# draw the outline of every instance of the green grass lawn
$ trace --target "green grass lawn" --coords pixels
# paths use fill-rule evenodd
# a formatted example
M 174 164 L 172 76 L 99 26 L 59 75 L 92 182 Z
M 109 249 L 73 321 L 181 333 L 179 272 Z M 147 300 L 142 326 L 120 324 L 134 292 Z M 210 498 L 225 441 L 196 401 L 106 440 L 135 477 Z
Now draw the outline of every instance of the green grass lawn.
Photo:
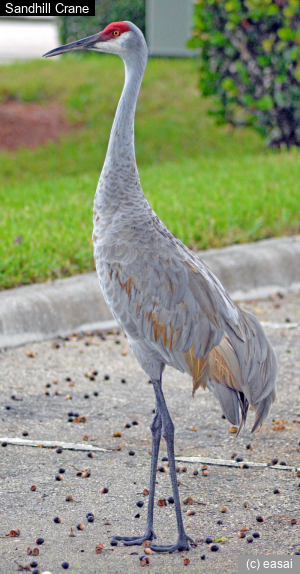
M 172 231 L 191 247 L 202 249 L 300 232 L 300 150 L 275 152 L 265 149 L 259 136 L 250 130 L 231 131 L 226 127 L 216 127 L 212 118 L 207 115 L 208 101 L 200 98 L 197 88 L 197 61 L 191 60 L 151 59 L 148 64 L 137 108 L 136 129 L 136 150 L 142 185 L 146 196 L 155 210 Z M 34 101 L 43 105 L 55 101 L 63 103 L 68 120 L 79 127 L 63 135 L 58 143 L 51 142 L 34 149 L 20 149 L 15 152 L 1 151 L 0 164 L 0 238 L 0 288 L 61 277 L 93 269 L 92 241 L 92 210 L 94 193 L 105 155 L 109 133 L 123 82 L 123 64 L 119 58 L 95 54 L 86 56 L 73 54 L 56 59 L 1 66 L 0 102 L 14 96 L 25 102 Z M 23 237 L 21 242 L 15 241 L 18 236 Z

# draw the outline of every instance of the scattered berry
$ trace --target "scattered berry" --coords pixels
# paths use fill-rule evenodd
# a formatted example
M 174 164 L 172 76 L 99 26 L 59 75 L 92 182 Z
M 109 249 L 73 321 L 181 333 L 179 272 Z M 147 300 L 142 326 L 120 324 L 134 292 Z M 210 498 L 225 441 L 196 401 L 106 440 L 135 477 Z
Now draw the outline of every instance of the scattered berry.
M 207 537 L 205 541 L 208 545 L 209 544 L 213 543 L 213 539 L 211 537 Z
M 109 374 L 105 374 L 104 376 L 104 380 L 109 380 L 110 379 L 110 375 Z
M 247 542 L 250 543 L 254 542 L 253 541 L 253 537 L 252 536 L 248 536 L 247 538 Z
M 263 523 L 265 519 L 264 518 L 263 516 L 259 515 L 257 516 L 256 517 L 256 521 L 260 523 Z
M 69 417 L 68 419 L 68 423 L 69 421 L 70 423 L 74 421 L 74 418 L 73 417 Z
M 168 457 L 167 456 L 163 456 L 165 457 L 162 457 L 161 461 L 162 459 L 162 462 L 167 462 L 168 461 Z
M 144 503 L 143 501 L 139 501 L 135 504 L 140 508 L 143 507 Z
M 37 538 L 36 540 L 36 544 L 38 545 L 42 545 L 44 543 L 44 539 L 42 538 Z
M 87 455 L 89 458 L 94 458 L 95 454 L 92 452 L 88 452 Z
M 84 397 L 86 399 L 88 399 L 89 398 L 89 394 L 85 394 Z
M 83 524 L 79 524 L 76 526 L 78 530 L 83 530 L 84 529 L 84 525 Z
M 216 544 L 210 544 L 210 550 L 213 552 L 215 552 L 219 550 L 219 546 Z
M 68 569 L 69 567 L 69 563 L 65 561 L 61 564 L 61 565 L 63 569 Z
M 59 467 L 59 474 L 64 474 L 65 473 L 65 469 L 61 467 L 60 469 Z
M 243 462 L 243 457 L 239 455 L 235 457 L 235 461 L 238 462 Z
M 131 450 L 130 450 L 128 454 L 131 456 L 134 456 L 135 455 L 135 451 Z
M 194 470 L 192 473 L 192 475 L 197 476 L 198 474 L 198 470 Z
M 297 520 L 294 518 L 292 519 L 291 520 L 291 525 L 293 525 L 297 524 Z
M 281 461 L 279 464 L 282 466 L 286 466 L 287 465 L 286 461 Z
M 140 514 L 139 513 L 135 515 L 135 518 L 140 518 Z
M 31 486 L 31 491 L 36 491 L 36 486 L 34 485 Z
M 240 531 L 238 533 L 238 537 L 241 538 L 245 538 L 246 536 L 246 534 L 244 532 Z
M 124 428 L 131 428 L 131 424 L 129 423 L 125 423 L 124 426 Z
M 62 521 L 62 519 L 61 518 L 57 516 L 58 517 L 56 517 L 53 519 L 55 523 L 61 523 Z
M 249 450 L 253 450 L 253 445 L 252 447 L 251 443 L 249 443 L 246 445 L 246 449 Z
M 111 545 L 112 546 L 117 546 L 118 544 L 117 540 L 113 539 L 113 541 L 112 539 L 110 543 Z
M 55 478 L 58 482 L 59 481 L 63 480 L 63 476 L 60 474 L 59 474 L 55 476 Z
M 96 397 L 97 397 L 99 393 L 97 392 L 99 391 L 94 391 L 93 395 Z
M 139 421 L 137 420 L 133 420 L 132 423 L 132 425 L 136 426 L 139 425 Z
M 34 568 L 39 564 L 35 561 L 32 561 L 30 564 L 31 567 Z
M 158 466 L 158 471 L 162 473 L 166 472 L 167 469 L 165 468 L 167 467 L 161 466 L 159 468 Z
M 94 516 L 90 515 L 87 517 L 88 522 L 92 523 L 93 521 L 94 523 Z
M 28 436 L 29 435 L 28 431 L 23 431 L 22 435 L 24 436 Z
M 102 487 L 100 491 L 102 493 L 108 493 L 109 489 L 106 487 Z
M 167 504 L 165 499 L 163 498 L 158 500 L 158 505 L 161 506 L 166 506 L 166 504 Z
M 167 499 L 169 504 L 174 504 L 174 498 L 171 496 Z
M 56 454 L 57 453 L 59 454 L 63 452 L 63 449 L 60 447 L 59 446 L 56 450 Z
M 273 493 L 276 494 L 280 494 L 281 493 L 281 489 L 279 488 L 274 488 Z
M 5 441 L 4 441 L 1 443 L 2 447 L 6 447 L 8 443 Z
M 259 532 L 255 532 L 252 534 L 253 538 L 260 538 L 260 533 Z

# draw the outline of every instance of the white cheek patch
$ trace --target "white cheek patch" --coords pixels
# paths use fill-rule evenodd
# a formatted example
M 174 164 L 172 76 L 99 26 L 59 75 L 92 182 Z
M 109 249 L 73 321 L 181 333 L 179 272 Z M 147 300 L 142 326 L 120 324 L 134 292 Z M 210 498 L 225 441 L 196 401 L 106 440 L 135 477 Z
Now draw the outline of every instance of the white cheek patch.
M 121 36 L 109 40 L 105 42 L 99 42 L 95 44 L 94 45 L 92 49 L 97 51 L 111 53 L 115 54 L 121 52 L 124 48 L 124 44 L 126 41 L 126 36 L 131 33 L 129 32 L 124 32 L 124 33 L 120 35 Z

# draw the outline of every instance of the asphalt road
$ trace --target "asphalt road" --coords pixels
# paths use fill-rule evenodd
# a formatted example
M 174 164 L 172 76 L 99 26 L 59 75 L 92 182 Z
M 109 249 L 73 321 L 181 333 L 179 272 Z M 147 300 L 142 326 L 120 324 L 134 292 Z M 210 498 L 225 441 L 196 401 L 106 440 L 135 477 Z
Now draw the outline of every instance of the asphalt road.
M 148 499 L 143 492 L 149 481 L 151 438 L 149 427 L 153 415 L 154 397 L 152 386 L 136 362 L 123 335 L 115 332 L 75 336 L 68 340 L 57 340 L 0 351 L 0 379 L 1 401 L 0 436 L 44 440 L 87 443 L 109 449 L 90 458 L 85 451 L 64 450 L 60 454 L 54 449 L 9 445 L 0 447 L 0 574 L 16 574 L 19 565 L 25 566 L 36 559 L 39 570 L 57 574 L 64 571 L 61 565 L 66 560 L 69 564 L 69 572 L 81 574 L 132 574 L 140 571 L 140 558 L 145 550 L 139 547 L 110 546 L 111 535 L 143 533 Z M 209 465 L 207 477 L 203 475 L 200 463 L 179 463 L 187 468 L 179 473 L 181 499 L 193 497 L 192 505 L 182 505 L 186 528 L 197 544 L 189 553 L 166 555 L 149 554 L 150 564 L 144 567 L 153 573 L 237 573 L 237 557 L 241 554 L 290 554 L 300 549 L 300 481 L 295 472 L 274 467 L 242 469 Z M 249 413 L 247 427 L 237 438 L 229 432 L 230 426 L 222 417 L 220 408 L 210 393 L 199 390 L 193 399 L 191 395 L 192 387 L 189 377 L 168 368 L 164 376 L 165 395 L 176 427 L 176 452 L 178 456 L 204 456 L 229 460 L 235 452 L 246 461 L 268 462 L 275 457 L 291 466 L 299 466 L 300 412 L 300 295 L 292 293 L 284 297 L 275 296 L 265 301 L 244 302 L 243 306 L 255 313 L 261 321 L 268 323 L 266 330 L 275 348 L 279 362 L 278 396 L 267 421 L 255 435 L 250 434 L 253 412 Z M 165 472 L 158 472 L 155 511 L 155 529 L 159 543 L 176 541 L 175 505 L 159 506 L 157 500 L 171 495 L 168 467 Z M 204 540 L 209 537 L 220 540 L 218 552 L 212 552 Z M 86 418 L 86 422 L 68 422 L 69 410 Z M 27 548 L 39 548 L 39 556 L 27 555 Z M 61 466 L 66 470 L 61 481 L 55 479 Z M 246 538 L 238 538 L 241 527 L 247 527 Z M 93 511 L 96 519 L 90 524 L 85 516 Z M 260 538 L 246 541 L 253 532 L 260 532 Z M 77 476 L 78 470 L 91 472 L 89 477 Z M 6 536 L 12 529 L 21 531 L 19 536 Z M 95 552 L 96 543 L 105 547 L 99 555 Z M 93 381 L 85 375 L 93 371 L 98 372 Z M 263 524 L 256 521 L 257 514 L 265 517 Z M 164 440 L 159 457 L 166 455 Z M 44 543 L 38 546 L 35 541 L 42 536 Z M 195 510 L 195 515 L 186 515 L 188 509 Z M 55 516 L 61 517 L 61 523 L 54 523 Z M 282 490 L 278 495 L 273 493 L 274 487 Z M 83 531 L 76 528 L 81 522 L 84 526 Z M 136 505 L 137 501 L 145 502 L 141 508 Z M 100 493 L 103 487 L 109 488 L 107 493 Z M 189 565 L 184 565 L 184 558 L 189 558 Z M 251 442 L 253 450 L 245 448 Z M 65 501 L 69 494 L 74 500 Z M 71 526 L 75 536 L 70 536 Z

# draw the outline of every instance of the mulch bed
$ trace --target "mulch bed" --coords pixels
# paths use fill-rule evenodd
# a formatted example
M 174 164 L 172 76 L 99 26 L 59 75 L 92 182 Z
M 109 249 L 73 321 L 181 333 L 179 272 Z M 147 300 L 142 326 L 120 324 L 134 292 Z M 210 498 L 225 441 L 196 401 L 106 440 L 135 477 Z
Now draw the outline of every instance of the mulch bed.
M 11 150 L 15 150 L 22 146 L 32 148 L 45 143 L 50 140 L 57 141 L 62 134 L 71 130 L 71 124 L 65 120 L 63 108 L 59 104 L 55 103 L 46 106 L 35 103 L 25 103 L 13 100 L 0 104 L 0 148 Z

